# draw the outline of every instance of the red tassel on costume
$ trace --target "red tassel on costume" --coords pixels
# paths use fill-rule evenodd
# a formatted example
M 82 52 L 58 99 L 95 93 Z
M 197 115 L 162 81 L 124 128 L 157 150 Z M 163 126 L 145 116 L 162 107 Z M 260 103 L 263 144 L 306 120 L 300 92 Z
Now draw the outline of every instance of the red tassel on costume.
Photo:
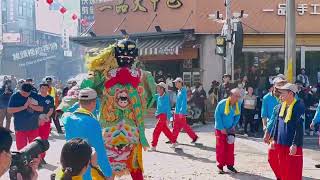
M 132 76 L 130 69 L 126 68 L 122 68 L 118 70 L 116 76 L 111 78 L 110 80 L 106 81 L 105 86 L 106 88 L 110 88 L 116 84 L 118 84 L 125 85 L 130 84 L 135 88 L 137 88 L 140 82 L 140 71 L 139 74 L 137 77 Z

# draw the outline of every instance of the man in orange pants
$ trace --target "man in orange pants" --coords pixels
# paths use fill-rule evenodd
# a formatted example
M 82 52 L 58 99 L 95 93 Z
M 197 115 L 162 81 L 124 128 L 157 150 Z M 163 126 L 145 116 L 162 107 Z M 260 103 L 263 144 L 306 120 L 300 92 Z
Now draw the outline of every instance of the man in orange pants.
M 279 166 L 278 172 L 280 173 L 279 179 L 284 180 L 302 180 L 303 158 L 302 148 L 303 142 L 303 121 L 304 123 L 303 117 L 305 109 L 304 104 L 294 97 L 298 90 L 295 84 L 288 83 L 278 89 L 280 94 L 280 98 L 283 102 L 275 107 L 274 112 L 276 114 L 274 123 L 272 136 L 274 137 L 274 143 L 276 143 L 278 147 L 276 147 L 277 151 L 277 155 Z
M 186 119 L 187 111 L 187 91 L 185 87 L 183 87 L 183 82 L 182 78 L 178 77 L 174 82 L 176 87 L 178 90 L 176 104 L 174 118 L 173 139 L 172 146 L 174 149 L 177 145 L 177 139 L 181 129 L 184 129 L 185 131 L 189 136 L 192 140 L 191 144 L 192 143 L 194 143 L 198 140 L 198 136 L 196 134 L 187 123 Z
M 217 166 L 219 170 L 219 174 L 224 174 L 223 166 L 226 166 L 231 172 L 235 173 L 239 172 L 234 168 L 234 160 L 235 162 L 234 153 L 235 127 L 238 123 L 240 118 L 240 114 L 241 110 L 240 109 L 241 105 L 238 101 L 241 96 L 240 93 L 240 89 L 236 88 L 231 90 L 229 98 L 221 100 L 218 104 L 215 111 L 215 125 L 216 147 L 216 154 Z

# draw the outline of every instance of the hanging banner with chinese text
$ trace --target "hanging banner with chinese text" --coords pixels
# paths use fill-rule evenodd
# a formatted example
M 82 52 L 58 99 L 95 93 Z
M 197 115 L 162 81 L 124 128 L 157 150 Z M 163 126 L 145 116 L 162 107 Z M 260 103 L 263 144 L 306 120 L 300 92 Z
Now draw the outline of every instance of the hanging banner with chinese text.
M 42 46 L 30 48 L 24 48 L 17 51 L 18 50 L 11 50 L 11 55 L 12 59 L 11 60 L 15 62 L 20 66 L 26 66 L 30 65 L 49 60 L 54 59 L 58 56 L 61 49 L 60 47 L 59 49 L 58 43 L 54 42 L 54 43 L 47 44 Z

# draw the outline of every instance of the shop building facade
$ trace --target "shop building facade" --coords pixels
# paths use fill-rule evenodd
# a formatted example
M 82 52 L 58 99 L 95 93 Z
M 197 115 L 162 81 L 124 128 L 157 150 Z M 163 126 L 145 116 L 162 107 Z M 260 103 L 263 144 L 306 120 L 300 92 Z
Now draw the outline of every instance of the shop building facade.
M 224 1 L 214 0 L 191 1 L 187 0 L 170 0 L 152 1 L 148 0 L 138 1 L 125 0 L 121 1 L 114 0 L 94 5 L 95 23 L 93 29 L 97 37 L 90 38 L 86 37 L 72 39 L 88 47 L 94 47 L 96 42 L 104 43 L 111 42 L 121 38 L 120 33 L 125 31 L 133 38 L 137 40 L 140 48 L 140 58 L 149 68 L 166 67 L 161 69 L 164 73 L 174 67 L 174 76 L 182 76 L 192 84 L 198 81 L 202 82 L 207 91 L 214 79 L 220 81 L 223 73 L 224 65 L 224 58 L 215 54 L 216 38 L 220 33 L 222 25 L 208 18 L 208 14 L 213 14 L 219 10 L 221 14 L 225 14 Z M 244 74 L 251 66 L 257 64 L 264 72 L 266 77 L 272 75 L 275 68 L 280 66 L 280 73 L 284 68 L 284 40 L 285 18 L 285 0 L 264 0 L 258 1 L 244 0 L 232 2 L 232 12 L 238 12 L 244 10 L 248 17 L 242 20 L 244 31 L 244 44 L 242 56 L 235 58 L 234 67 L 239 67 Z M 316 77 L 316 72 L 320 70 L 320 63 L 316 63 L 320 44 L 320 25 L 317 21 L 320 17 L 320 0 L 315 0 L 311 2 L 307 0 L 298 0 L 296 5 L 297 11 L 297 68 L 305 67 L 312 80 Z

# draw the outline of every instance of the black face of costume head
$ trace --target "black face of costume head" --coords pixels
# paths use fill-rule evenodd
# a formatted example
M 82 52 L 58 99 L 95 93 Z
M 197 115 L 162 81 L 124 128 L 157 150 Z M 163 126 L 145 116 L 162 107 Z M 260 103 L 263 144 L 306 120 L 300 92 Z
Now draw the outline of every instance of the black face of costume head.
M 115 48 L 115 56 L 117 60 L 119 67 L 131 67 L 134 62 L 134 61 L 138 55 L 138 48 L 136 47 L 136 43 L 133 41 L 128 39 L 119 40 Z

